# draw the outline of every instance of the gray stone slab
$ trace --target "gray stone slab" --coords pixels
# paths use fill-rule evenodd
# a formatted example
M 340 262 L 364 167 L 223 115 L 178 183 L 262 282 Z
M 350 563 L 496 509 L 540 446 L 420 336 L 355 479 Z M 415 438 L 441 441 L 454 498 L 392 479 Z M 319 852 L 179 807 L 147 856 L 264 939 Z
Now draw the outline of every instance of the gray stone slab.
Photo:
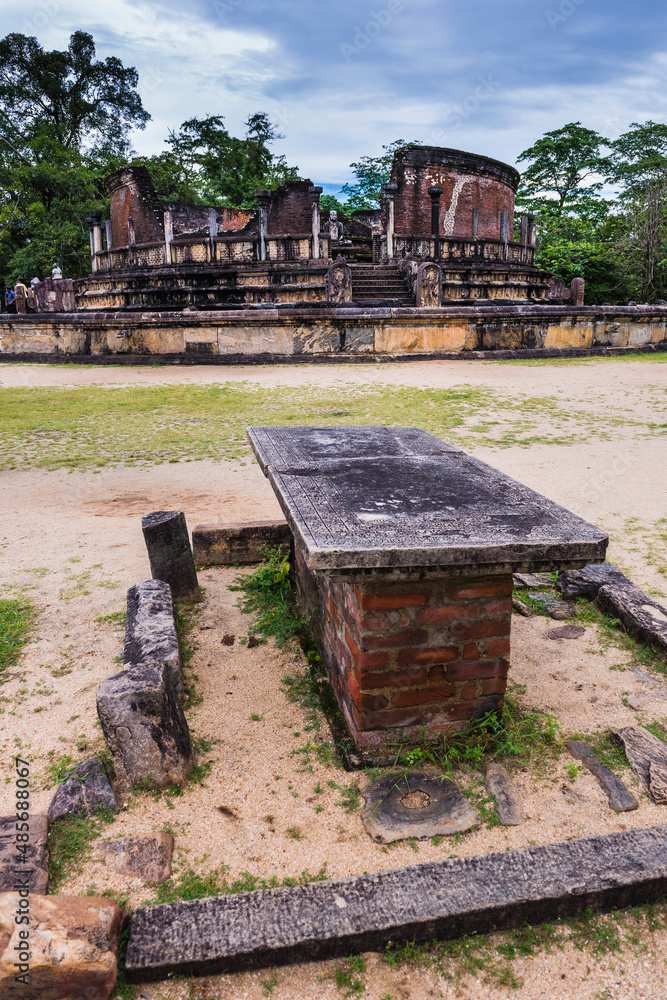
M 603 560 L 609 538 L 605 533 L 490 466 L 422 432 L 407 428 L 261 428 L 249 428 L 248 438 L 273 487 L 290 527 L 302 543 L 309 569 L 322 571 L 438 567 L 447 572 L 481 573 L 558 568 Z M 329 457 L 337 447 L 339 458 Z
M 667 772 L 667 744 L 642 727 L 634 726 L 629 726 L 612 731 L 612 736 L 623 743 L 627 757 L 633 770 L 641 780 L 653 801 L 657 804 L 667 801 L 665 793 L 665 776 Z
M 92 816 L 96 810 L 101 809 L 106 811 L 117 812 L 120 808 L 102 762 L 99 758 L 92 758 L 76 766 L 63 783 L 59 785 L 50 804 L 48 812 L 48 821 L 52 823 L 70 816 Z
M 197 525 L 192 532 L 192 541 L 196 566 L 217 565 L 251 564 L 261 562 L 266 548 L 280 548 L 287 556 L 290 548 L 291 533 L 287 522 L 282 520 Z
M 500 823 L 506 826 L 518 826 L 524 822 L 524 816 L 521 798 L 517 786 L 510 776 L 506 768 L 501 764 L 493 762 L 487 766 L 485 774 L 485 786 L 490 795 L 495 799 Z
M 385 948 L 388 941 L 448 939 L 576 915 L 588 908 L 597 911 L 658 900 L 667 892 L 667 826 L 655 827 L 457 860 L 449 860 L 322 883 L 136 909 L 133 914 L 126 959 L 126 973 L 131 982 L 160 980 L 170 973 L 204 975 L 329 958 Z
M 555 597 L 554 594 L 535 591 L 529 591 L 528 596 L 537 603 L 541 604 L 546 612 L 555 620 L 564 620 L 572 618 L 576 618 L 576 608 L 573 604 Z
M 152 579 L 130 587 L 127 593 L 127 617 L 124 650 L 124 665 L 130 668 L 150 662 L 164 663 L 170 680 L 178 697 L 182 698 L 184 691 L 181 656 L 175 622 L 173 603 L 170 585 L 162 580 Z
M 612 564 L 606 561 L 600 564 L 589 565 L 582 568 L 563 571 L 559 576 L 555 586 L 568 599 L 584 597 L 594 600 L 602 586 L 612 583 L 619 583 L 630 584 L 631 582 L 619 569 Z
M 608 584 L 600 588 L 596 598 L 596 604 L 602 612 L 619 619 L 630 633 L 643 642 L 653 647 L 667 659 L 667 609 L 634 585 Z
M 638 802 L 618 776 L 608 768 L 604 766 L 588 745 L 582 741 L 568 741 L 567 746 L 572 756 L 581 761 L 584 765 L 596 778 L 608 796 L 610 809 L 619 812 L 635 811 L 638 807 Z

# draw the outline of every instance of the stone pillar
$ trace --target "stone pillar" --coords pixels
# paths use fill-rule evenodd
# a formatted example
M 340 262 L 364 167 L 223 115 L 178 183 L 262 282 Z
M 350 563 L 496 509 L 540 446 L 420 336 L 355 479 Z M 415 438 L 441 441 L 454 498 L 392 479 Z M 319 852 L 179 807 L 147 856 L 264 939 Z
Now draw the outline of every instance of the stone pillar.
M 529 221 L 531 217 L 529 214 L 525 213 L 521 217 L 521 234 L 520 241 L 523 246 L 528 245 L 529 233 Z
M 193 555 L 191 548 L 184 512 L 173 511 L 167 512 L 160 511 L 150 513 L 142 518 L 142 528 L 148 552 L 151 570 L 153 579 L 162 580 L 170 585 L 173 598 L 195 601 L 201 599 Z
M 171 244 L 173 240 L 174 231 L 173 230 L 173 222 L 171 210 L 164 210 L 165 254 L 165 264 L 172 264 L 171 253 Z
M 572 280 L 571 285 L 571 299 L 572 305 L 579 307 L 584 305 L 585 299 L 585 279 L 578 277 Z
M 91 270 L 94 274 L 97 269 L 97 261 L 95 256 L 93 228 L 93 222 L 92 218 L 89 214 L 86 218 L 86 223 L 88 224 L 89 232 L 89 242 L 91 261 Z
M 132 247 L 135 246 L 136 242 L 134 220 L 134 218 L 130 216 L 127 221 L 128 237 L 128 245 Z
M 472 235 L 473 239 L 478 239 L 479 223 L 479 208 L 473 208 L 472 229 Z
M 106 220 L 105 224 L 106 238 L 106 242 L 107 250 L 111 249 L 113 244 L 112 235 L 112 229 L 111 220 Z
M 319 259 L 321 255 L 320 252 L 320 241 L 319 237 L 321 224 L 320 211 L 320 196 L 324 188 L 316 186 L 314 186 L 309 189 L 312 201 L 312 217 L 311 221 L 312 235 L 312 242 L 311 255 L 312 259 Z
M 211 261 L 215 260 L 216 247 L 215 240 L 217 236 L 217 213 L 215 207 L 210 207 L 208 211 L 209 229 L 209 260 Z
M 259 190 L 255 192 L 258 202 L 259 230 L 259 258 L 262 262 L 266 260 L 266 240 L 268 229 L 268 211 L 270 204 L 271 196 L 271 192 L 266 190 Z
M 527 220 L 528 245 L 535 248 L 536 242 L 536 228 L 537 230 L 535 215 L 531 214 L 527 214 Z
M 14 290 L 15 292 L 15 298 L 16 314 L 25 314 L 27 311 L 27 306 L 25 293 L 22 286 L 16 285 Z
M 399 189 L 397 184 L 388 183 L 383 186 L 383 192 L 385 197 L 387 213 L 386 236 L 386 257 L 391 260 L 394 256 L 394 229 L 395 225 L 394 206 L 395 193 Z
M 431 199 L 431 233 L 435 242 L 435 259 L 440 259 L 440 199 L 443 192 L 443 188 L 438 186 L 428 187 L 428 193 Z
M 102 211 L 93 211 L 88 215 L 86 220 L 89 226 L 92 266 L 93 272 L 97 271 L 98 265 L 97 254 L 102 252 L 103 248 L 101 227 Z

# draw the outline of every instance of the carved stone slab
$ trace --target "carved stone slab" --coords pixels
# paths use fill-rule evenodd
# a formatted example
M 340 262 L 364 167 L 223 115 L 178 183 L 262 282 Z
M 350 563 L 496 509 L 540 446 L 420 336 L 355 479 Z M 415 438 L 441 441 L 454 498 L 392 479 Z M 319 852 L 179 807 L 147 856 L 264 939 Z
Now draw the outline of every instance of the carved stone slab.
M 362 791 L 365 803 L 362 813 L 362 820 L 369 835 L 378 842 L 387 843 L 409 838 L 425 838 L 440 835 L 452 835 L 458 832 L 464 832 L 479 824 L 480 818 L 477 812 L 455 783 L 444 777 L 430 777 L 418 772 L 404 774 L 386 774 L 371 782 Z
M 488 765 L 485 775 L 485 786 L 490 795 L 495 799 L 500 823 L 506 826 L 512 826 L 521 825 L 524 821 L 524 814 L 520 795 L 506 768 L 501 764 L 493 762 Z
M 490 466 L 420 430 L 382 427 L 306 428 L 259 427 L 247 430 L 251 445 L 276 494 L 292 530 L 302 543 L 309 569 L 325 571 L 409 567 L 440 567 L 449 572 L 480 573 L 548 569 L 603 560 L 609 538 L 605 533 Z
M 601 910 L 659 900 L 667 890 L 667 827 L 661 826 L 463 859 L 442 861 L 335 881 L 141 908 L 134 910 L 126 959 L 126 976 L 133 982 L 165 979 L 169 973 L 204 975 L 329 958 L 382 949 L 390 941 L 448 939 L 576 915 L 586 909 Z

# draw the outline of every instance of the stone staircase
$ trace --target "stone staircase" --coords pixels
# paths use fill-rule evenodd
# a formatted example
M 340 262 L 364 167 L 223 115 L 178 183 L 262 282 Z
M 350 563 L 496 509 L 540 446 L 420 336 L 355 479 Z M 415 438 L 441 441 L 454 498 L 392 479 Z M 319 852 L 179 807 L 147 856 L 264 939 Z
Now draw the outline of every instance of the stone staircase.
M 352 287 L 352 297 L 354 302 L 359 303 L 389 299 L 400 300 L 401 304 L 407 306 L 415 305 L 405 274 L 397 266 L 391 265 L 351 265 Z

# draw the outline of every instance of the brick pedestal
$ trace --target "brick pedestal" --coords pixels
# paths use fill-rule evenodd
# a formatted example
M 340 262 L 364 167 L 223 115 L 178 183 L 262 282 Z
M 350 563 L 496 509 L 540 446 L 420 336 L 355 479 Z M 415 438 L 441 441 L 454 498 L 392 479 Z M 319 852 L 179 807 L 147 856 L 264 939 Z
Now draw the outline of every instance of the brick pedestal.
M 297 552 L 297 573 L 302 602 L 311 609 L 318 604 L 317 628 L 320 651 L 340 705 L 359 749 L 371 749 L 391 743 L 408 743 L 440 736 L 450 728 L 462 729 L 473 719 L 502 706 L 509 668 L 512 574 L 484 578 L 440 577 L 412 582 L 389 580 L 383 573 L 349 582 L 341 576 L 312 577 Z

